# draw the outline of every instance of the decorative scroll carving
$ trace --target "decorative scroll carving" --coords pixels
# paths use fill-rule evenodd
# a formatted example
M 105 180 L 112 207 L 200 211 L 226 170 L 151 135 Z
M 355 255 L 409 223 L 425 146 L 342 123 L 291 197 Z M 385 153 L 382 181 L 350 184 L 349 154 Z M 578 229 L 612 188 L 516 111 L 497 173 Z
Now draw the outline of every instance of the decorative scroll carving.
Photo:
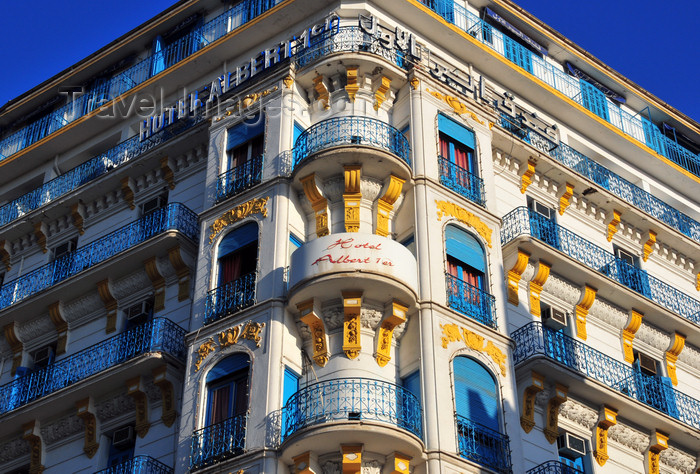
M 248 321 L 243 328 L 241 332 L 241 339 L 246 339 L 254 342 L 258 348 L 261 346 L 261 338 L 260 334 L 262 330 L 265 326 L 265 323 L 260 323 L 256 322 Z M 226 347 L 226 345 L 222 344 L 222 347 Z
M 521 186 L 520 190 L 521 194 L 525 194 L 527 189 L 532 182 L 532 177 L 535 175 L 536 161 L 534 157 L 530 157 L 527 162 L 522 165 L 519 171 L 521 178 Z
M 580 339 L 585 340 L 587 339 L 586 320 L 588 312 L 595 300 L 597 289 L 596 289 L 585 284 L 579 303 L 575 307 L 576 323 L 577 335 Z
M 597 422 L 598 418 L 598 413 L 594 410 L 582 404 L 569 399 L 560 406 L 560 415 L 584 427 L 589 430 L 593 428 Z
M 286 89 L 290 89 L 294 82 L 294 79 L 290 76 L 285 76 L 282 81 Z
M 541 317 L 541 312 L 540 297 L 542 289 L 550 274 L 551 265 L 543 261 L 539 261 L 537 271 L 533 279 L 529 282 L 530 304 L 530 313 L 537 317 Z
M 384 367 L 391 359 L 390 353 L 393 331 L 398 325 L 404 323 L 407 317 L 406 312 L 408 308 L 397 301 L 393 300 L 391 304 L 388 314 L 383 321 L 378 331 L 376 346 L 375 359 L 379 366 Z
M 617 424 L 617 411 L 607 406 L 603 405 L 600 410 L 599 417 L 595 432 L 595 443 L 594 456 L 597 462 L 600 466 L 604 466 L 609 458 L 607 453 L 608 441 L 608 428 Z
M 7 324 L 3 327 L 4 336 L 10 347 L 13 354 L 13 359 L 11 371 L 11 375 L 14 376 L 17 368 L 20 367 L 22 361 L 23 343 L 18 338 L 16 334 L 16 324 L 14 321 Z
M 529 261 L 530 254 L 519 248 L 518 247 L 516 260 L 512 268 L 507 272 L 507 284 L 508 302 L 516 306 L 519 306 L 519 283 L 523 273 L 525 270 Z
M 237 222 L 253 214 L 260 214 L 264 217 L 267 217 L 267 210 L 266 205 L 269 197 L 265 197 L 263 198 L 255 198 L 237 206 L 230 210 L 225 212 L 222 216 L 215 220 L 213 224 L 210 227 L 209 243 L 211 244 L 219 233 L 228 226 Z
M 570 205 L 570 200 L 573 194 L 574 185 L 568 182 L 567 181 L 560 192 L 561 193 L 559 201 L 559 214 L 563 215 L 565 211 Z
M 43 460 L 44 453 L 42 440 L 40 434 L 39 423 L 36 419 L 23 425 L 23 437 L 28 443 L 30 447 L 30 463 L 29 474 L 40 474 L 44 471 Z
M 375 101 L 374 110 L 378 110 L 386 99 L 386 95 L 390 88 L 391 79 L 385 76 L 381 76 L 380 80 L 374 95 Z
M 608 431 L 608 438 L 613 439 L 623 445 L 641 454 L 644 453 L 649 443 L 650 438 L 649 435 L 643 433 L 626 425 L 618 424 L 611 427 Z
M 324 367 L 329 360 L 330 354 L 327 341 L 327 337 L 320 310 L 317 306 L 317 302 L 312 298 L 297 305 L 297 308 L 300 312 L 300 320 L 307 325 L 311 333 L 313 349 L 313 359 L 319 367 Z
M 320 192 L 315 180 L 315 174 L 312 173 L 300 179 L 305 195 L 311 204 L 315 217 L 316 233 L 318 237 L 321 237 L 329 234 L 327 200 Z
M 167 378 L 167 364 L 152 370 L 153 382 L 160 390 L 162 403 L 161 404 L 161 419 L 166 427 L 171 427 L 177 417 L 177 413 L 175 407 L 175 398 L 173 384 Z
M 5 270 L 8 271 L 11 269 L 11 246 L 9 242 L 5 240 L 0 240 L 0 260 L 5 266 Z
M 442 347 L 446 349 L 450 342 L 463 341 L 470 349 L 486 353 L 499 366 L 502 376 L 506 376 L 506 356 L 491 340 L 487 341 L 484 347 L 485 338 L 482 336 L 456 324 L 439 325 L 443 331 L 443 335 L 441 339 Z
M 30 447 L 28 443 L 21 438 L 16 438 L 0 444 L 0 463 L 4 463 L 13 460 L 30 453 Z
M 403 454 L 399 452 L 393 452 L 387 457 L 383 472 L 390 474 L 409 474 L 410 463 L 411 457 L 407 455 Z
M 66 352 L 68 325 L 62 313 L 62 306 L 59 300 L 49 306 L 49 315 L 51 320 L 56 328 L 57 336 L 56 354 L 60 355 Z
M 47 253 L 47 247 L 46 247 L 48 231 L 46 224 L 42 222 L 38 222 L 34 224 L 34 234 L 36 238 L 36 241 L 43 253 Z
M 97 405 L 97 411 L 96 413 L 99 420 L 103 422 L 107 420 L 115 418 L 135 408 L 135 404 L 133 399 L 125 394 L 122 393 L 112 398 L 106 400 Z
M 656 241 L 657 233 L 649 229 L 646 234 L 646 240 L 643 246 L 642 253 L 643 261 L 646 262 L 650 254 L 653 252 Z
M 525 388 L 523 395 L 523 400 L 522 413 L 520 419 L 521 426 L 526 433 L 529 433 L 535 425 L 534 417 L 535 411 L 534 407 L 535 403 L 536 395 L 543 390 L 545 377 L 537 372 L 531 371 L 531 384 Z
M 41 427 L 41 433 L 42 439 L 47 446 L 49 446 L 56 442 L 81 432 L 84 431 L 84 422 L 76 415 L 69 415 L 51 423 Z
M 377 213 L 376 230 L 375 232 L 377 235 L 388 236 L 389 232 L 389 216 L 397 199 L 399 198 L 405 180 L 397 177 L 392 174 L 389 179 L 389 184 L 384 194 L 377 202 Z
M 198 371 L 201 367 L 201 365 L 204 360 L 210 353 L 214 352 L 216 347 L 213 339 L 211 338 L 201 344 L 197 351 L 197 358 L 195 362 L 195 371 Z
M 345 88 L 347 94 L 350 102 L 354 102 L 358 91 L 360 87 L 358 83 L 358 66 L 352 67 L 347 67 L 346 72 L 347 82 Z
M 84 220 L 86 213 L 85 206 L 81 201 L 71 206 L 71 215 L 73 224 L 78 231 L 80 235 L 84 235 Z
M 329 90 L 326 84 L 322 75 L 320 75 L 313 79 L 314 89 L 318 95 L 318 100 L 321 101 L 323 108 L 327 110 L 330 108 Z
M 225 348 L 237 344 L 239 340 L 246 339 L 255 343 L 257 348 L 261 346 L 261 333 L 266 323 L 247 321 L 247 322 L 218 333 L 218 339 L 220 348 Z M 197 358 L 195 362 L 195 371 L 199 370 L 204 359 L 211 353 L 215 351 L 216 345 L 213 338 L 209 338 L 201 344 L 197 351 Z
M 85 433 L 83 450 L 88 457 L 91 458 L 95 455 L 99 447 L 99 443 L 97 440 L 97 420 L 92 399 L 89 397 L 76 402 L 77 416 L 83 421 L 85 428 Z
M 131 177 L 124 177 L 121 181 L 121 187 L 122 195 L 131 210 L 135 209 L 134 198 L 135 193 L 136 189 L 136 185 Z
M 342 459 L 342 474 L 360 474 L 362 471 L 362 455 L 363 445 L 359 444 L 355 445 L 341 445 Z
M 147 275 L 151 281 L 154 289 L 154 312 L 159 311 L 165 308 L 165 279 L 158 268 L 156 256 L 143 261 L 145 269 Z
M 111 291 L 108 278 L 97 283 L 98 293 L 107 311 L 107 318 L 106 333 L 110 333 L 116 331 L 117 309 L 117 301 L 114 297 Z
M 151 427 L 148 418 L 148 405 L 146 393 L 142 390 L 142 384 L 141 375 L 130 379 L 126 382 L 127 390 L 127 394 L 134 400 L 136 419 L 135 430 L 140 438 L 144 438 Z
M 183 301 L 189 298 L 190 288 L 190 269 L 185 263 L 182 258 L 181 249 L 179 245 L 168 249 L 168 254 L 169 260 L 177 275 L 178 279 L 178 301 Z
M 445 201 L 437 201 L 436 199 L 438 222 L 442 219 L 443 216 L 451 216 L 455 218 L 459 221 L 475 229 L 480 236 L 487 242 L 489 248 L 492 248 L 492 235 L 493 231 L 477 216 L 455 204 Z
M 567 400 L 568 391 L 568 387 L 556 382 L 555 386 L 554 395 L 549 401 L 547 407 L 547 419 L 544 434 L 549 443 L 553 444 L 556 440 L 558 436 L 558 418 L 560 405 Z
M 609 243 L 615 234 L 618 230 L 618 227 L 620 223 L 621 211 L 613 210 L 611 215 L 606 218 L 607 230 L 606 238 Z
M 448 105 L 453 108 L 454 112 L 458 114 L 466 114 L 474 121 L 483 125 L 486 123 L 479 119 L 477 115 L 472 111 L 470 111 L 464 103 L 460 101 L 458 97 L 446 95 L 439 92 L 430 90 L 431 89 L 426 88 L 426 91 L 438 99 L 445 102 Z
M 362 292 L 352 291 L 342 291 L 344 313 L 343 334 L 343 350 L 349 359 L 353 359 L 357 358 L 361 350 L 360 331 L 360 323 L 362 299 Z
M 662 432 L 655 430 L 652 434 L 649 446 L 645 458 L 646 470 L 648 474 L 660 474 L 659 458 L 662 451 L 668 448 L 668 435 Z
M 633 341 L 637 332 L 641 325 L 644 314 L 633 309 L 630 312 L 627 326 L 622 331 L 623 346 L 624 358 L 627 363 L 634 363 L 633 346 Z
M 163 156 L 160 160 L 160 167 L 162 176 L 164 180 L 168 183 L 169 189 L 173 190 L 175 187 L 174 172 L 175 166 L 171 159 L 167 156 Z
M 677 332 L 676 331 L 668 349 L 665 353 L 665 357 L 666 361 L 668 374 L 672 381 L 673 385 L 677 385 L 676 363 L 679 356 L 685 345 L 685 336 Z
M 361 176 L 361 165 L 344 165 L 344 176 L 345 188 L 343 196 L 344 208 L 345 228 L 346 232 L 358 232 L 360 227 L 360 203 L 362 196 L 360 188 Z

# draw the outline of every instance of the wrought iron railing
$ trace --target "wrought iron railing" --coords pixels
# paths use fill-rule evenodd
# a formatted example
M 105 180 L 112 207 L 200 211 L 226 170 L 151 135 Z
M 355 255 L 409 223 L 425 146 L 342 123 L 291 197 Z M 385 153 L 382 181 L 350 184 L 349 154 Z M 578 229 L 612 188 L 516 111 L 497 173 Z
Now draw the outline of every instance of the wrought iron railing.
M 332 422 L 369 420 L 387 423 L 422 437 L 422 411 L 420 401 L 413 393 L 402 387 L 388 382 L 362 378 L 328 380 L 307 386 L 291 396 L 283 409 L 283 417 L 282 440 L 305 427 Z
M 227 283 L 222 286 L 208 292 L 205 307 L 205 319 L 204 324 L 208 324 L 230 314 L 234 313 L 254 304 L 256 291 L 256 273 L 250 273 L 237 279 Z
M 8 282 L 0 287 L 0 310 L 5 308 L 71 277 L 155 236 L 170 230 L 176 230 L 196 242 L 199 234 L 198 215 L 180 203 L 172 203 L 149 214 L 101 238 L 49 263 L 33 271 Z
M 408 141 L 400 131 L 388 124 L 377 119 L 366 117 L 351 116 L 349 117 L 336 117 L 319 122 L 306 129 L 297 139 L 293 150 L 294 162 L 294 167 L 298 166 L 301 161 L 313 154 L 328 148 L 346 145 L 361 145 L 379 148 L 387 151 L 395 155 L 404 161 L 410 166 L 410 146 Z
M 700 223 L 674 208 L 655 196 L 621 177 L 562 142 L 557 143 L 547 138 L 526 126 L 518 119 L 501 112 L 500 117 L 500 125 L 522 140 L 532 145 L 555 160 L 592 181 L 625 201 L 700 243 Z
M 105 104 L 137 86 L 151 77 L 190 56 L 201 49 L 270 9 L 283 0 L 243 0 L 224 13 L 196 28 L 186 35 L 107 80 L 99 82 L 79 96 L 27 126 L 0 140 L 0 162 L 36 142 Z
M 246 414 L 241 414 L 230 418 L 224 421 L 193 432 L 190 457 L 190 469 L 193 470 L 202 468 L 222 461 L 229 458 L 242 454 L 245 447 L 247 416 Z
M 339 27 L 337 31 L 326 32 L 315 42 L 295 56 L 295 64 L 298 69 L 303 68 L 319 59 L 335 53 L 362 52 L 377 55 L 404 69 L 404 56 L 394 48 L 386 47 L 380 38 L 365 33 L 358 27 L 346 26 Z
M 448 273 L 445 273 L 448 306 L 487 326 L 497 329 L 495 298 L 488 293 Z
M 143 354 L 151 352 L 165 352 L 184 362 L 186 355 L 184 338 L 186 331 L 166 318 L 156 318 L 117 335 L 28 374 L 0 387 L 0 414 L 8 412 L 33 401 L 84 380 L 89 377 Z
M 511 336 L 516 345 L 513 355 L 515 365 L 537 356 L 543 356 L 574 370 L 634 399 L 639 401 L 695 428 L 700 430 L 700 401 L 693 398 L 673 388 L 670 381 L 646 375 L 636 370 L 632 367 L 588 346 L 582 342 L 545 326 L 538 322 L 533 322 L 514 331 Z
M 440 171 L 440 182 L 445 186 L 455 191 L 470 200 L 485 208 L 484 180 L 452 162 L 448 159 L 441 156 L 438 159 Z
M 459 454 L 463 457 L 497 472 L 505 474 L 512 472 L 511 456 L 508 436 L 472 421 L 459 415 L 456 415 L 457 434 Z
M 567 465 L 560 461 L 547 461 L 527 471 L 526 474 L 584 474 L 584 472 L 576 468 Z
M 161 462 L 149 456 L 143 455 L 139 455 L 128 460 L 103 470 L 95 472 L 94 474 L 173 474 L 174 470 Z
M 501 239 L 503 246 L 520 235 L 530 235 L 555 248 L 588 267 L 601 273 L 675 313 L 696 324 L 700 324 L 700 302 L 643 270 L 631 265 L 609 252 L 535 212 L 520 206 L 504 216 L 501 231 Z
M 198 113 L 195 117 L 184 118 L 143 140 L 137 135 L 122 142 L 103 153 L 51 180 L 39 187 L 0 207 L 0 226 L 6 225 L 32 211 L 63 196 L 85 184 L 130 161 L 190 129 L 194 126 L 204 121 L 204 115 Z
M 260 155 L 249 160 L 220 175 L 217 182 L 217 202 L 238 194 L 260 183 L 262 179 L 263 157 L 264 156 Z

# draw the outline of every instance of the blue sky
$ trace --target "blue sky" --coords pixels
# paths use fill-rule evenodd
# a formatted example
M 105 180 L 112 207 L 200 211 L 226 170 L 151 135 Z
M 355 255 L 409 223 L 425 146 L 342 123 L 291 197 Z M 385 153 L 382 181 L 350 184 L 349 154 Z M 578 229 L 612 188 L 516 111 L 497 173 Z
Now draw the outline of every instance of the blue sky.
M 521 6 L 633 81 L 695 120 L 700 122 L 700 95 L 697 84 L 700 73 L 700 2 L 696 0 L 678 0 L 662 2 L 647 0 L 514 0 Z M 65 0 L 61 2 L 42 0 L 22 2 L 8 0 L 3 2 L 0 18 L 0 62 L 2 69 L 0 76 L 0 105 L 15 97 L 66 68 L 152 17 L 172 4 L 174 0 Z

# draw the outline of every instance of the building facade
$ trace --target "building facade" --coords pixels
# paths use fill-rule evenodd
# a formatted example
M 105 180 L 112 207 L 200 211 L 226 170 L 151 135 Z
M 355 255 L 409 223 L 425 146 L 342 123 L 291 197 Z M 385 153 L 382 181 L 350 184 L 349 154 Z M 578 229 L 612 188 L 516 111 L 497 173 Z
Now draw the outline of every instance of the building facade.
M 244 473 L 697 473 L 700 451 L 700 203 L 700 125 L 617 73 L 509 0 L 352 2 L 344 0 L 184 0 L 0 109 L 0 326 L 0 471 L 11 473 L 231 472 Z

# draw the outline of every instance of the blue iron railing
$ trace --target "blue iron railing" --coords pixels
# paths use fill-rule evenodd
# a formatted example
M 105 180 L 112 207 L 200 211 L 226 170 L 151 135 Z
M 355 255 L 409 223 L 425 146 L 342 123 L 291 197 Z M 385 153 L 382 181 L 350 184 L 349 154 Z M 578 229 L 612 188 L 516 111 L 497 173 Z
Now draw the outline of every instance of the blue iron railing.
M 629 264 L 609 252 L 535 212 L 520 206 L 504 216 L 501 231 L 501 239 L 503 246 L 520 235 L 530 235 L 555 248 L 588 267 L 601 273 L 675 313 L 696 324 L 700 324 L 700 302 L 657 278 L 650 275 L 645 271 Z
M 97 81 L 95 85 L 74 100 L 70 100 L 64 105 L 31 124 L 0 140 L 0 161 L 16 153 L 123 94 L 155 75 L 186 58 L 270 9 L 283 0 L 243 0 L 224 13 L 195 29 L 186 35 L 111 78 L 103 81 Z
M 423 2 L 448 21 L 469 34 L 479 41 L 574 101 L 593 112 L 622 131 L 695 175 L 700 176 L 700 156 L 686 149 L 674 141 L 668 138 L 648 119 L 637 114 L 630 114 L 595 90 L 591 90 L 586 82 L 565 73 L 560 66 L 552 64 L 502 33 L 469 11 L 463 5 L 448 1 L 439 1 Z
M 180 120 L 142 141 L 138 135 L 124 141 L 103 153 L 55 178 L 30 192 L 0 207 L 0 226 L 5 225 L 40 207 L 65 195 L 83 185 L 132 160 L 190 129 L 194 126 L 204 121 L 204 114 L 199 114 L 192 117 Z
M 297 431 L 306 427 L 331 422 L 369 420 L 387 423 L 410 432 L 422 438 L 422 411 L 420 402 L 414 394 L 400 386 L 377 380 L 361 378 L 328 380 L 307 386 L 291 396 L 283 409 L 283 420 L 282 439 L 284 440 Z
M 238 194 L 260 183 L 262 179 L 263 155 L 251 159 L 220 175 L 217 182 L 217 202 Z
M 205 319 L 204 324 L 208 324 L 230 314 L 234 313 L 254 304 L 255 301 L 256 273 L 250 273 L 230 282 L 222 286 L 208 292 L 205 307 Z
M 143 354 L 151 352 L 165 352 L 184 362 L 186 355 L 186 350 L 184 338 L 186 331 L 166 318 L 157 318 L 143 324 L 28 374 L 0 387 L 0 414 L 6 413 L 40 398 L 72 385 L 98 373 Z
M 562 142 L 556 143 L 524 125 L 521 120 L 500 112 L 500 125 L 522 140 L 528 143 L 567 167 L 580 174 L 634 206 L 668 225 L 694 240 L 700 242 L 700 223 L 674 208 L 655 196 L 621 177 Z
M 8 282 L 0 287 L 0 310 L 5 308 L 67 279 L 159 234 L 172 230 L 177 230 L 196 242 L 199 234 L 198 215 L 180 203 L 172 203 L 149 214 L 93 242 L 33 271 Z
M 485 208 L 484 180 L 452 162 L 448 159 L 441 156 L 438 158 L 440 171 L 440 182 L 445 186 L 455 191 L 470 200 Z
M 378 55 L 401 68 L 405 67 L 404 60 L 404 56 L 393 48 L 388 48 L 384 46 L 380 38 L 368 34 L 364 32 L 358 27 L 345 26 L 347 27 L 339 27 L 337 31 L 326 32 L 315 42 L 295 56 L 295 64 L 298 69 L 303 68 L 319 59 L 335 53 L 362 52 Z
M 527 471 L 526 474 L 585 474 L 584 472 L 576 468 L 567 465 L 560 461 L 547 461 Z
M 293 150 L 294 167 L 298 166 L 301 161 L 313 154 L 328 148 L 346 145 L 361 145 L 379 148 L 387 151 L 395 155 L 404 161 L 410 166 L 410 146 L 408 141 L 400 131 L 388 124 L 373 118 L 352 116 L 332 118 L 316 123 L 304 131 L 297 139 Z
M 516 345 L 513 355 L 515 365 L 537 356 L 543 356 L 574 370 L 634 399 L 639 401 L 695 428 L 700 430 L 700 401 L 693 398 L 673 388 L 669 380 L 645 375 L 632 367 L 588 346 L 573 338 L 544 326 L 539 322 L 533 322 L 514 331 L 511 336 Z
M 497 472 L 505 474 L 512 472 L 511 456 L 508 436 L 472 421 L 459 415 L 456 415 L 457 433 L 459 454 L 463 457 Z
M 208 426 L 193 433 L 192 439 L 190 459 L 190 469 L 193 470 L 202 468 L 222 461 L 229 458 L 242 454 L 245 447 L 247 416 L 246 414 L 241 414 L 230 418 L 220 423 Z
M 174 470 L 161 462 L 149 456 L 143 455 L 138 455 L 133 458 L 111 467 L 94 473 L 95 474 L 173 474 Z
M 445 273 L 448 306 L 487 326 L 497 329 L 495 298 L 488 293 L 448 273 Z

